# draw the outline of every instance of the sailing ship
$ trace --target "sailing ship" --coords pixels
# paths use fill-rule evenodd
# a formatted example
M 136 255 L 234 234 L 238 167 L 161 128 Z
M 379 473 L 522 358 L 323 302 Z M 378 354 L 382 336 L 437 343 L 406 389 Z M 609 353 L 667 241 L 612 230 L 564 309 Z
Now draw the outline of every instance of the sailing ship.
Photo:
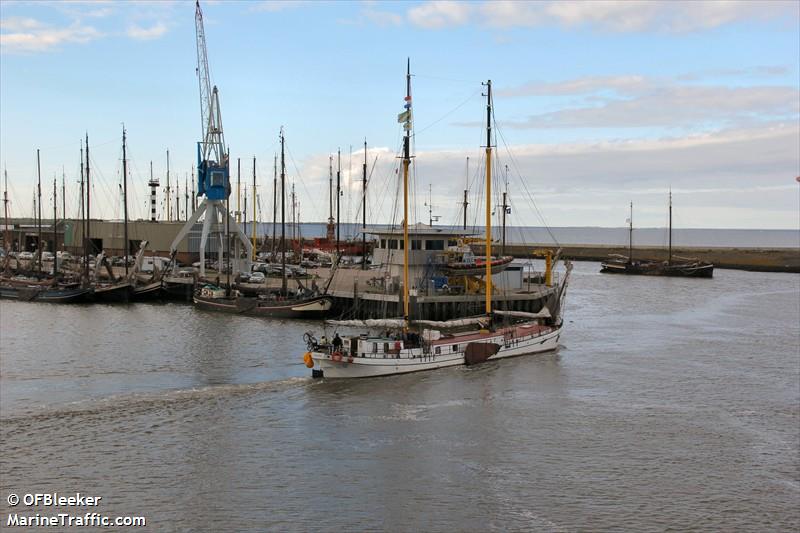
M 84 229 L 83 233 L 84 241 L 84 286 L 92 287 L 92 297 L 95 301 L 104 302 L 129 302 L 132 286 L 129 280 L 125 279 L 121 280 L 117 279 L 103 251 L 99 250 L 95 261 L 94 276 L 90 278 L 89 263 L 89 257 L 92 250 L 90 206 L 91 206 L 90 165 L 88 134 L 86 135 L 85 166 L 82 161 L 82 181 L 85 177 L 85 191 L 86 195 Z M 100 270 L 104 267 L 108 275 L 108 281 L 101 280 L 99 276 Z M 123 140 L 125 134 L 123 130 Z
M 470 365 L 503 358 L 552 351 L 558 348 L 563 323 L 561 316 L 571 265 L 567 262 L 567 272 L 558 289 L 557 308 L 553 314 L 546 307 L 537 313 L 514 311 L 500 311 L 492 309 L 492 281 L 491 200 L 492 138 L 491 132 L 492 108 L 491 79 L 487 83 L 486 208 L 485 260 L 485 316 L 444 321 L 413 320 L 410 315 L 408 177 L 411 158 L 410 145 L 412 121 L 410 60 L 406 76 L 405 111 L 397 117 L 405 129 L 402 160 L 404 206 L 403 317 L 398 319 L 329 321 L 334 326 L 362 327 L 384 332 L 358 335 L 319 342 L 310 332 L 305 334 L 308 350 L 302 358 L 314 377 L 342 378 L 371 377 L 413 372 L 460 365 Z
M 601 272 L 636 275 L 643 275 L 681 277 L 712 278 L 714 265 L 710 263 L 694 258 L 687 258 L 675 256 L 679 261 L 673 261 L 672 244 L 672 194 L 670 190 L 669 197 L 669 229 L 668 260 L 660 261 L 641 259 L 634 259 L 633 254 L 632 240 L 633 232 L 633 203 L 630 204 L 629 231 L 629 255 L 627 256 L 617 254 L 611 255 L 609 260 L 601 263 Z
M 198 308 L 207 310 L 266 317 L 295 318 L 324 318 L 333 306 L 333 299 L 327 295 L 330 279 L 321 295 L 313 291 L 300 289 L 292 294 L 288 289 L 287 279 L 285 224 L 285 162 L 284 137 L 282 129 L 280 134 L 281 154 L 281 241 L 280 245 L 282 282 L 281 290 L 252 297 L 244 296 L 231 287 L 231 271 L 232 265 L 230 249 L 229 219 L 226 219 L 226 240 L 228 244 L 227 286 L 223 288 L 212 285 L 206 285 L 198 288 L 193 297 L 193 302 Z
M 34 276 L 26 276 L 20 275 L 10 276 L 10 240 L 8 230 L 8 178 L 5 172 L 4 211 L 4 220 L 6 232 L 4 239 L 4 247 L 9 248 L 6 252 L 3 275 L 0 279 L 0 298 L 53 303 L 74 303 L 86 301 L 91 294 L 91 289 L 81 287 L 79 284 L 60 278 L 58 266 L 58 253 L 53 253 L 53 264 L 52 277 L 46 279 L 42 271 L 42 251 L 41 180 L 39 150 L 37 150 L 38 197 L 37 210 L 38 241 L 37 246 L 37 270 Z M 54 252 L 57 245 L 57 227 L 58 223 L 56 183 L 54 179 L 53 198 L 54 215 L 53 220 L 53 244 Z

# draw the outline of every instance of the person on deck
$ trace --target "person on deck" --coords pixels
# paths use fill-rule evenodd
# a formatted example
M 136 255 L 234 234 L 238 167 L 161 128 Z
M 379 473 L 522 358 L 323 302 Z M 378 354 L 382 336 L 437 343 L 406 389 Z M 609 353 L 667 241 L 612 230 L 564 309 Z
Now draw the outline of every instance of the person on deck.
M 338 333 L 336 333 L 332 343 L 334 351 L 341 351 L 342 346 L 343 342 L 341 338 L 339 337 Z

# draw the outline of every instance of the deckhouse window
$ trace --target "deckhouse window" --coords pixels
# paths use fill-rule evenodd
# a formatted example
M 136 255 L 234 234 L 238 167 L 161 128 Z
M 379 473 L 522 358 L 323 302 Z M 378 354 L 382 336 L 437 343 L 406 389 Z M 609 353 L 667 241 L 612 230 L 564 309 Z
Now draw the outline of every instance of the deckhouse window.
M 386 239 L 381 239 L 380 242 L 380 248 L 382 249 L 386 249 L 387 247 L 386 243 Z
M 395 239 L 390 239 L 389 242 L 389 249 L 397 249 L 398 247 L 398 241 Z
M 411 242 L 412 246 L 411 250 L 421 250 L 422 248 L 422 241 L 420 240 L 412 240 Z
M 426 250 L 444 250 L 444 241 L 442 240 L 426 240 L 425 242 Z

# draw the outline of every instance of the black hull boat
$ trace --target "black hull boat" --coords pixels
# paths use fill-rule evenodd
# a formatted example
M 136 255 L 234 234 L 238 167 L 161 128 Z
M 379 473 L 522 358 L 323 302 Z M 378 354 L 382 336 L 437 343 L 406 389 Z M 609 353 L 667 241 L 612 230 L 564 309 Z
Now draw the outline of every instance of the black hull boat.
M 317 296 L 305 298 L 290 298 L 282 300 L 265 300 L 258 298 L 240 296 L 236 297 L 226 297 L 223 289 L 212 290 L 204 289 L 194 295 L 193 300 L 196 307 L 204 310 L 261 317 L 318 319 L 327 317 L 333 305 L 332 297 L 326 296 Z
M 0 286 L 0 298 L 5 299 L 13 299 L 21 301 L 30 301 L 54 303 L 81 303 L 89 300 L 92 293 L 92 289 L 86 288 L 48 288 L 35 286 L 25 287 Z
M 162 288 L 162 281 L 156 281 L 154 282 L 138 285 L 134 287 L 130 296 L 131 301 L 149 301 L 161 299 L 163 295 Z
M 94 288 L 93 297 L 95 301 L 109 303 L 127 303 L 131 301 L 131 296 L 133 292 L 133 287 L 130 282 L 126 282 L 104 285 L 96 285 Z
M 701 261 L 685 263 L 675 263 L 640 261 L 627 262 L 611 260 L 606 262 L 601 263 L 601 272 L 634 275 L 704 278 L 712 278 L 714 266 L 715 265 Z
M 193 297 L 195 284 L 193 278 L 183 278 L 171 279 L 166 277 L 162 280 L 161 295 L 164 299 L 185 301 L 186 302 L 191 302 Z

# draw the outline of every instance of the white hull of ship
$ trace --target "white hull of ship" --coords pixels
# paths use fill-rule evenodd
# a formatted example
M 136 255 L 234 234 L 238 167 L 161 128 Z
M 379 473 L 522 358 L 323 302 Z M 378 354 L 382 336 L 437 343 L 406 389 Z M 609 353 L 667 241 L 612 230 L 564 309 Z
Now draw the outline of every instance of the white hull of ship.
M 340 360 L 336 360 L 336 355 L 320 352 L 311 352 L 312 359 L 323 372 L 324 378 L 357 378 L 385 376 L 430 370 L 466 364 L 464 352 L 437 355 L 432 353 L 423 353 L 423 349 L 415 349 L 403 350 L 398 357 L 388 357 L 352 356 L 342 355 Z M 504 358 L 548 352 L 557 349 L 560 336 L 560 327 L 539 335 L 505 340 L 505 336 L 489 334 L 484 338 L 474 342 L 493 343 L 500 345 L 499 351 L 486 360 L 490 361 Z

